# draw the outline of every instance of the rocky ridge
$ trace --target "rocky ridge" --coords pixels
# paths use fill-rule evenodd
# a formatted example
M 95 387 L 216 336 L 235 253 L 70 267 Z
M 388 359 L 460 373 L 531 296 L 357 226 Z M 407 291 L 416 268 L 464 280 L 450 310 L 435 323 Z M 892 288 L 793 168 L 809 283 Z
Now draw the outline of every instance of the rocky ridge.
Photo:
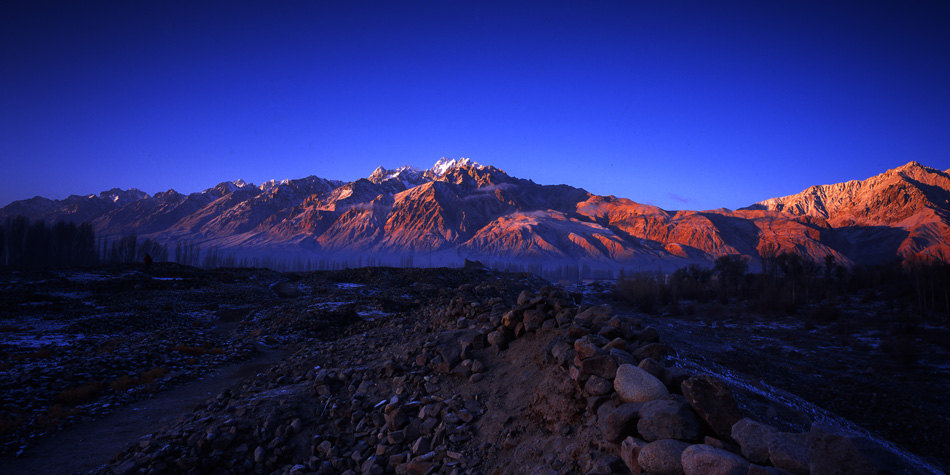
M 743 414 L 726 384 L 705 374 L 693 374 L 666 363 L 667 348 L 660 333 L 635 317 L 615 314 L 609 305 L 584 306 L 583 296 L 528 279 L 492 278 L 478 272 L 465 274 L 472 282 L 446 288 L 431 280 L 418 290 L 435 298 L 402 301 L 416 310 L 350 324 L 344 335 L 332 341 L 313 337 L 306 329 L 307 314 L 275 312 L 273 329 L 292 328 L 277 336 L 298 349 L 286 361 L 203 403 L 172 426 L 149 435 L 121 453 L 99 473 L 410 473 L 566 473 L 735 474 L 914 473 L 867 439 L 817 424 L 807 433 L 790 433 L 755 421 L 757 414 Z M 295 286 L 300 300 L 328 283 L 303 277 Z M 380 277 L 372 271 L 364 270 L 360 283 Z
M 755 269 L 763 252 L 795 252 L 820 263 L 829 254 L 840 264 L 872 264 L 917 257 L 947 261 L 950 254 L 950 182 L 947 173 L 912 163 L 866 180 L 813 187 L 799 195 L 768 200 L 741 210 L 669 211 L 617 197 L 595 195 L 567 185 L 541 185 L 465 159 L 443 159 L 426 171 L 407 166 L 389 170 L 379 167 L 367 178 L 347 183 L 315 177 L 253 185 L 239 181 L 222 183 L 203 192 L 184 195 L 170 190 L 150 197 L 136 190 L 104 192 L 101 196 L 74 196 L 58 202 L 39 197 L 10 204 L 0 210 L 0 217 L 23 215 L 31 219 L 91 221 L 99 234 L 112 238 L 132 233 L 161 242 L 186 242 L 252 256 L 306 256 L 316 259 L 374 259 L 391 265 L 410 255 L 435 265 L 458 264 L 463 257 L 494 261 L 601 267 L 677 268 L 692 263 L 708 264 L 724 254 L 747 255 Z

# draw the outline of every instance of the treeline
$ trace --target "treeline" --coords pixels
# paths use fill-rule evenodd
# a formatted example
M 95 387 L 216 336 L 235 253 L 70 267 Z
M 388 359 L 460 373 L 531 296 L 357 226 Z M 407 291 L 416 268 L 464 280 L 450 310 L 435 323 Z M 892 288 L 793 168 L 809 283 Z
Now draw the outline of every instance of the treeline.
M 48 225 L 44 220 L 30 221 L 23 216 L 9 217 L 0 224 L 0 269 L 13 270 L 54 269 L 76 267 L 92 267 L 105 264 L 143 262 L 148 254 L 153 261 L 161 262 L 168 260 L 168 251 L 166 246 L 150 239 L 140 240 L 134 233 L 111 242 L 97 237 L 91 224 L 60 221 Z
M 25 217 L 19 216 L 5 219 L 0 225 L 0 269 L 40 269 L 82 266 L 95 266 L 100 262 L 94 230 L 89 223 L 77 224 L 70 222 L 60 222 L 50 225 L 41 220 L 30 223 Z
M 168 250 L 166 245 L 150 239 L 140 240 L 134 232 L 111 243 L 102 240 L 101 246 L 102 250 L 100 256 L 103 263 L 112 264 L 140 262 L 144 262 L 147 255 L 153 262 L 164 262 L 168 260 Z
M 615 296 L 647 313 L 666 311 L 674 314 L 684 310 L 681 305 L 717 301 L 724 304 L 741 302 L 754 311 L 792 314 L 806 306 L 817 308 L 818 315 L 834 320 L 835 305 L 841 300 L 862 294 L 863 298 L 886 301 L 921 315 L 932 313 L 950 316 L 950 263 L 916 258 L 879 265 L 848 268 L 840 264 L 829 254 L 820 264 L 798 254 L 785 252 L 763 259 L 763 272 L 749 274 L 748 257 L 730 254 L 718 258 L 712 267 L 693 265 L 679 269 L 672 274 L 640 273 L 631 276 L 621 275 L 618 279 Z

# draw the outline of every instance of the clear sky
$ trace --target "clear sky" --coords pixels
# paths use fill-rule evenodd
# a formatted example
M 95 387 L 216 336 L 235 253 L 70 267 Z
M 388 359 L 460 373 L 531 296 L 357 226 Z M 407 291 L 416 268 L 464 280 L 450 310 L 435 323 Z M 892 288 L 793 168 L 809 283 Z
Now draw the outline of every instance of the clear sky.
M 913 160 L 943 170 L 950 168 L 950 1 L 932 0 L 835 2 L 831 1 L 461 1 L 185 1 L 58 2 L 6 0 L 0 10 L 0 205 L 38 195 L 56 198 L 133 186 L 151 194 L 171 188 L 187 194 L 238 178 L 253 182 L 313 175 L 347 181 L 368 176 L 377 165 L 429 167 L 441 157 L 466 157 L 542 184 L 564 183 L 670 209 L 738 208 L 763 199 L 796 193 L 811 185 L 866 178 Z

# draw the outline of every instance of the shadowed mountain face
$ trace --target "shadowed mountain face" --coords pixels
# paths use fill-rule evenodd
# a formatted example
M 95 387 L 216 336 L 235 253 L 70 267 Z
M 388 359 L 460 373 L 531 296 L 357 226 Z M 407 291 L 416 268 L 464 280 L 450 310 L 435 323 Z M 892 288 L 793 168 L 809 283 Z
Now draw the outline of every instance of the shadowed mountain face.
M 187 241 L 240 254 L 260 255 L 293 253 L 312 256 L 422 256 L 434 264 L 457 262 L 463 257 L 495 261 L 539 261 L 553 264 L 582 262 L 593 267 L 622 265 L 646 269 L 672 269 L 692 263 L 708 263 L 725 254 L 748 255 L 756 268 L 762 252 L 795 252 L 820 262 L 829 253 L 840 263 L 873 263 L 918 256 L 950 261 L 950 174 L 912 163 L 866 180 L 812 187 L 797 195 L 768 199 L 741 210 L 670 211 L 611 196 L 598 196 L 567 185 L 548 186 L 509 176 L 502 170 L 465 160 L 442 159 L 428 171 L 407 167 L 391 170 L 377 168 L 368 178 L 346 183 L 314 177 L 253 185 L 240 181 L 223 183 L 199 193 L 183 195 L 171 190 L 151 196 L 137 190 L 112 190 L 95 195 L 54 200 L 39 197 L 15 202 L 0 210 L 0 218 L 19 215 L 32 219 L 90 221 L 101 235 L 115 237 L 135 232 L 140 236 L 166 242 Z

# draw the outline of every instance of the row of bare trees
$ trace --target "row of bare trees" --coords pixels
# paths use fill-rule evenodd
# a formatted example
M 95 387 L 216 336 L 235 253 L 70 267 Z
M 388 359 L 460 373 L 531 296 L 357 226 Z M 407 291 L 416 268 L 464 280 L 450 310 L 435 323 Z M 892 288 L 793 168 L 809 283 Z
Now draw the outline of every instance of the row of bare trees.
M 51 269 L 75 267 L 91 267 L 104 264 L 143 262 L 148 254 L 153 261 L 160 262 L 168 260 L 167 246 L 150 239 L 139 239 L 134 233 L 110 242 L 103 239 L 97 239 L 92 225 L 88 223 L 77 224 L 73 222 L 61 221 L 48 225 L 43 219 L 31 222 L 26 217 L 19 216 L 8 218 L 0 223 L 0 269 L 22 270 L 27 269 Z
M 842 266 L 833 255 L 827 255 L 820 263 L 795 253 L 785 252 L 771 254 L 763 253 L 763 269 L 761 273 L 748 274 L 748 258 L 738 255 L 720 256 L 711 268 L 694 265 L 681 268 L 669 275 L 643 273 L 630 276 L 621 275 L 618 281 L 616 296 L 650 313 L 666 306 L 676 309 L 681 301 L 703 302 L 718 299 L 723 303 L 742 301 L 761 311 L 776 311 L 794 313 L 802 306 L 817 305 L 833 308 L 843 297 L 850 297 L 860 291 L 891 302 L 920 314 L 932 313 L 950 317 L 950 262 L 912 258 L 880 265 L 851 267 Z
M 20 216 L 5 219 L 0 225 L 0 269 L 36 269 L 78 266 L 93 266 L 99 264 L 99 258 L 94 230 L 88 223 L 77 225 L 71 222 L 58 222 L 49 226 L 42 220 L 30 223 L 26 218 Z

